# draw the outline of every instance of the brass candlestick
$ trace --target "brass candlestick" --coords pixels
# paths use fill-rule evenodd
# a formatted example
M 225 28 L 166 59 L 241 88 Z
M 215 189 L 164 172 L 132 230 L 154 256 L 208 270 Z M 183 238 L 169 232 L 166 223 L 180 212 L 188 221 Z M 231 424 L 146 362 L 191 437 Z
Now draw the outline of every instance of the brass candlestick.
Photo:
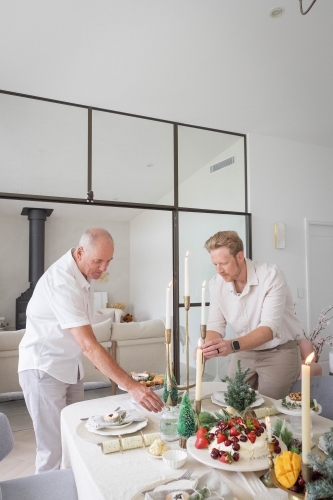
M 274 441 L 268 441 L 269 454 L 268 459 L 269 469 L 264 475 L 260 476 L 260 479 L 267 488 L 275 488 L 275 486 L 272 481 L 270 475 L 270 474 L 274 467 L 273 453 L 274 451 Z
M 184 386 L 180 386 L 173 382 L 174 375 L 173 374 L 171 356 L 171 329 L 165 329 L 166 347 L 167 366 L 168 386 L 168 390 L 169 394 L 168 399 L 166 404 L 169 405 L 168 400 L 172 404 L 170 396 L 170 392 L 172 387 L 173 387 L 179 390 L 184 390 L 189 391 L 189 389 L 195 387 L 196 383 L 190 384 L 189 381 L 189 333 L 188 318 L 188 314 L 190 307 L 190 296 L 184 296 L 185 320 L 185 338 L 186 360 L 186 382 Z M 203 343 L 205 342 L 206 334 L 206 325 L 200 325 L 201 338 L 203 339 Z M 203 363 L 202 374 L 204 373 L 205 363 Z

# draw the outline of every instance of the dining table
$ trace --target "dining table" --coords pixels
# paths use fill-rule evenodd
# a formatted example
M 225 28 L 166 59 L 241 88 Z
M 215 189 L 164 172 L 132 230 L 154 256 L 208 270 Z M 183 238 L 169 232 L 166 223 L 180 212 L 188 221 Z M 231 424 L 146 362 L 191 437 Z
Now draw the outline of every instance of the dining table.
M 148 446 L 109 453 L 103 453 L 102 443 L 117 438 L 117 436 L 107 436 L 88 431 L 86 427 L 87 418 L 96 415 L 105 415 L 113 412 L 118 408 L 130 411 L 134 409 L 139 410 L 147 419 L 144 427 L 136 431 L 136 435 L 159 433 L 161 413 L 149 412 L 137 404 L 127 392 L 118 395 L 84 401 L 67 406 L 61 413 L 62 459 L 62 468 L 72 468 L 75 478 L 79 500 L 144 500 L 141 492 L 168 480 L 179 478 L 186 470 L 193 468 L 193 479 L 212 469 L 217 470 L 223 480 L 233 492 L 235 500 L 267 500 L 288 499 L 287 493 L 277 488 L 266 488 L 258 478 L 268 470 L 268 464 L 262 471 L 254 470 L 243 471 L 241 465 L 239 470 L 232 470 L 216 468 L 214 460 L 210 466 L 199 461 L 189 453 L 185 464 L 177 470 L 168 467 L 161 458 L 154 458 L 147 453 Z M 220 406 L 212 402 L 211 395 L 215 392 L 228 390 L 225 382 L 202 382 L 202 410 L 213 412 L 221 410 Z M 312 418 L 312 436 L 318 436 L 330 430 L 333 425 L 333 421 L 314 414 Z M 273 407 L 276 401 L 263 395 L 263 407 Z M 289 421 L 289 414 L 279 414 L 270 417 L 273 426 L 277 417 Z M 180 449 L 179 440 L 166 443 L 171 449 Z M 156 392 L 161 396 L 163 388 Z

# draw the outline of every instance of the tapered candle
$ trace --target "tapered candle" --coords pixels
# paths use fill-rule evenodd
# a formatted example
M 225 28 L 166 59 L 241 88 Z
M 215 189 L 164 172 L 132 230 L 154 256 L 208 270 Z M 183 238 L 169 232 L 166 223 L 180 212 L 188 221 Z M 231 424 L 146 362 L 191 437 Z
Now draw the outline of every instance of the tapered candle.
M 314 356 L 314 351 L 306 358 L 305 362 L 302 366 L 301 384 L 302 402 L 302 460 L 303 464 L 309 464 L 309 460 L 308 455 L 311 450 L 310 425 L 311 427 L 310 413 L 310 364 Z
M 205 325 L 206 324 L 205 315 L 205 287 L 206 281 L 204 281 L 202 287 L 202 293 L 201 310 L 201 325 Z
M 165 327 L 166 329 L 170 329 L 171 328 L 171 324 L 170 305 L 170 289 L 172 282 L 171 280 L 166 290 L 166 318 Z
M 187 251 L 185 258 L 184 269 L 185 267 L 185 277 L 184 275 L 185 283 L 185 287 L 184 294 L 187 298 L 189 295 L 189 281 L 188 264 L 188 256 L 189 252 Z
M 272 441 L 272 429 L 270 419 L 268 415 L 265 420 L 266 420 L 266 430 L 269 443 L 270 442 Z
M 202 344 L 202 340 L 200 337 L 198 341 L 198 346 L 196 356 L 196 379 L 195 400 L 197 401 L 201 401 L 202 389 L 202 377 L 203 357 L 201 348 Z

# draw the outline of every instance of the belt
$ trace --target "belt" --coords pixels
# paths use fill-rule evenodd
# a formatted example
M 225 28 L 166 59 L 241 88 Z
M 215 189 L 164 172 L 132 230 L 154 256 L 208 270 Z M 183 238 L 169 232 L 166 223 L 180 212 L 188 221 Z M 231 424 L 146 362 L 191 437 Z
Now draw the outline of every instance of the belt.
M 291 340 L 283 344 L 278 345 L 272 348 L 264 349 L 259 349 L 254 352 L 265 352 L 277 350 L 286 350 L 291 349 L 297 346 L 298 346 L 298 341 L 295 340 Z

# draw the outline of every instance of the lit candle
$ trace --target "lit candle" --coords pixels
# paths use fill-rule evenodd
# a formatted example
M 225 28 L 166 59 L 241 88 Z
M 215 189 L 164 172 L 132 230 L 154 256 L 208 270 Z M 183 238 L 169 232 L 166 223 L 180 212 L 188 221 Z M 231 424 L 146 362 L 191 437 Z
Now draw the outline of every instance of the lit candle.
M 201 401 L 202 389 L 202 376 L 203 358 L 201 346 L 202 346 L 202 341 L 201 336 L 198 341 L 198 346 L 196 356 L 196 381 L 195 400 L 197 401 Z
M 201 325 L 205 325 L 206 324 L 205 315 L 205 285 L 206 281 L 204 281 L 202 287 L 202 295 L 201 312 Z
M 268 415 L 265 420 L 266 420 L 266 429 L 269 443 L 270 442 L 272 441 L 272 429 L 270 419 Z
M 189 281 L 188 264 L 188 256 L 189 252 L 187 251 L 185 258 L 185 294 L 184 292 L 185 297 L 188 297 L 190 295 L 189 292 Z
M 310 415 L 310 364 L 314 356 L 314 351 L 306 358 L 305 362 L 302 366 L 301 384 L 302 400 L 302 460 L 303 464 L 309 464 L 309 460 L 308 455 L 311 450 L 310 425 L 311 424 Z
M 166 329 L 170 329 L 171 328 L 171 324 L 170 305 L 170 289 L 172 282 L 171 280 L 166 290 L 166 318 L 165 327 Z

